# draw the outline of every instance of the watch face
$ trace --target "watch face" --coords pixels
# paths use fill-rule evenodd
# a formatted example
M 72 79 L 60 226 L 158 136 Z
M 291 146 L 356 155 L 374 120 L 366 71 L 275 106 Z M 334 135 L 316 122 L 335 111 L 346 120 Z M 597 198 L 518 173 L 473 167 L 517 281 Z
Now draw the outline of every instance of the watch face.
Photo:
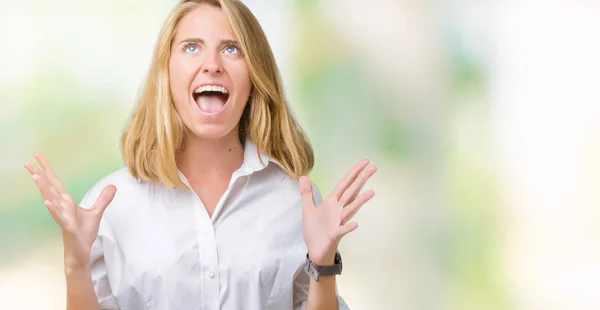
M 335 257 L 334 262 L 336 265 L 340 265 L 340 272 L 341 274 L 342 266 L 342 262 L 341 253 L 340 255 L 339 251 L 337 251 Z

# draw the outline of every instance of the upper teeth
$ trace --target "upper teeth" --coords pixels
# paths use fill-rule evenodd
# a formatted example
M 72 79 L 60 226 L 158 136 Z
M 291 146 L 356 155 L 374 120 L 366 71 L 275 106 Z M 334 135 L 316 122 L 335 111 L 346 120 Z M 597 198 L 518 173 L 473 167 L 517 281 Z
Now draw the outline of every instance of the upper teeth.
M 195 93 L 201 93 L 206 91 L 221 92 L 224 94 L 228 94 L 228 90 L 221 86 L 209 85 L 205 85 L 197 88 L 194 92 Z

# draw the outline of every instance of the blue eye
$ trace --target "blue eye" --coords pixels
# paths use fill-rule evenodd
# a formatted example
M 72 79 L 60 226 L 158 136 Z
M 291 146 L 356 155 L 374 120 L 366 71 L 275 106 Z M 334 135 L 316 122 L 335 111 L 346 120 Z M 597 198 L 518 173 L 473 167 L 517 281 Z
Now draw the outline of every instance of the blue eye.
M 189 53 L 193 53 L 198 51 L 198 46 L 195 44 L 186 44 L 184 47 L 184 51 Z
M 230 45 L 226 47 L 225 51 L 226 53 L 235 54 L 240 54 L 240 53 L 239 49 L 236 46 Z

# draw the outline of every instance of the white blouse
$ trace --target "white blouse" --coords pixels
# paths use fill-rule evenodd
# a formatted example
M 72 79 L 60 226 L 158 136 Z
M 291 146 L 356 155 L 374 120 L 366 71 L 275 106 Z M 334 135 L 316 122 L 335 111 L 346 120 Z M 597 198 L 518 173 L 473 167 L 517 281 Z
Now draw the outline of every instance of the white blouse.
M 262 154 L 264 166 L 260 163 L 255 144 L 247 140 L 244 152 L 244 163 L 233 174 L 229 185 L 210 219 L 201 201 L 194 192 L 170 189 L 161 184 L 154 185 L 136 180 L 124 168 L 109 174 L 92 187 L 81 202 L 82 207 L 91 207 L 102 189 L 110 183 L 117 187 L 115 198 L 103 214 L 97 239 L 91 248 L 91 273 L 95 292 L 102 309 L 147 310 L 180 310 L 193 309 L 204 310 L 275 309 L 305 309 L 310 280 L 304 266 L 307 249 L 302 236 L 302 204 L 297 182 L 288 176 L 276 161 Z M 322 199 L 318 189 L 313 185 L 315 202 L 319 204 Z M 338 296 L 340 309 L 349 309 L 342 298 Z M 183 181 L 187 184 L 185 177 L 180 173 Z

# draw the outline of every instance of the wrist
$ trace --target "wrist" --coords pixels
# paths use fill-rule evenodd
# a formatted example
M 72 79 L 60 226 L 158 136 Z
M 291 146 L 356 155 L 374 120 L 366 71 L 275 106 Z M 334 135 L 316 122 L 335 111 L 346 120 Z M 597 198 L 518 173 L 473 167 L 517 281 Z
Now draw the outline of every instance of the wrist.
M 331 254 L 327 253 L 329 254 L 318 256 L 314 256 L 310 254 L 310 252 L 309 251 L 308 256 L 308 257 L 315 265 L 320 266 L 329 266 L 334 264 L 335 258 L 335 251 Z
M 317 259 L 316 262 L 311 259 L 310 254 L 307 253 L 306 266 L 306 270 L 311 277 L 314 281 L 319 282 L 320 277 L 325 277 L 335 279 L 335 275 L 341 274 L 342 270 L 342 259 L 340 254 L 336 250 L 333 261 L 329 261 L 328 259 Z
M 67 277 L 71 275 L 82 273 L 89 273 L 91 269 L 89 264 L 83 264 L 76 262 L 68 262 L 65 258 L 64 270 L 65 274 Z
M 320 252 L 312 251 L 308 250 L 308 258 L 315 264 L 319 266 L 329 266 L 334 264 L 335 262 L 335 258 L 337 250 L 336 248 L 332 248 L 325 251 Z
M 70 251 L 65 250 L 64 255 L 64 265 L 65 271 L 70 270 L 68 271 L 73 271 L 86 270 L 90 268 L 90 263 L 89 256 L 85 257 L 85 255 L 74 253 L 68 252 Z

